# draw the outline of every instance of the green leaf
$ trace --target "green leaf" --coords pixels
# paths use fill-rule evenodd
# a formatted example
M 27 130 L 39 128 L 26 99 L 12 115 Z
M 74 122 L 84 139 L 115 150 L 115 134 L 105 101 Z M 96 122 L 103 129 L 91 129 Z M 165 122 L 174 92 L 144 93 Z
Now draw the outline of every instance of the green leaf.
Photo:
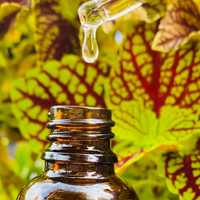
M 3 68 L 7 66 L 7 62 L 2 53 L 0 51 L 0 58 L 1 62 L 0 65 L 0 69 L 2 67 Z
M 67 19 L 71 21 L 74 20 L 74 22 L 77 17 L 77 12 L 81 2 L 81 0 L 75 0 L 77 1 L 71 0 L 66 1 L 64 0 L 59 0 L 58 2 L 59 6 L 57 11 L 63 16 L 63 18 Z
M 29 169 L 27 168 L 31 167 L 32 161 L 31 156 L 30 149 L 27 143 L 23 142 L 23 143 L 21 142 L 18 147 L 16 151 L 16 153 L 15 157 L 17 164 L 18 162 L 19 169 L 18 173 L 22 176 L 21 177 L 25 178 L 27 175 L 29 171 L 30 170 L 24 170 L 25 168 Z

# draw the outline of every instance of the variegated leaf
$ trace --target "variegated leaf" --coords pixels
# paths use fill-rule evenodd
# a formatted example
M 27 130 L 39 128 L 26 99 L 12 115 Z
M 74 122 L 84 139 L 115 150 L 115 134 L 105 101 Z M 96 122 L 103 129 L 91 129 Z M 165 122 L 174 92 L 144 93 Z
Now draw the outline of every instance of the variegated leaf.
M 165 168 L 165 175 L 167 179 L 168 188 L 169 188 L 171 192 L 178 194 L 179 194 L 180 198 L 180 200 L 199 200 L 200 198 L 200 154 L 198 149 L 196 152 L 195 152 L 190 155 L 182 156 L 176 153 L 168 153 L 168 154 L 164 156 Z
M 177 51 L 172 51 L 169 53 L 160 53 L 151 50 L 151 43 L 157 30 L 158 23 L 148 24 L 142 23 L 136 25 L 132 24 L 128 27 L 129 32 L 125 40 L 121 54 L 121 61 L 119 65 L 112 69 L 110 79 L 110 83 L 107 89 L 107 106 L 113 110 L 113 117 L 116 122 L 116 126 L 115 130 L 117 137 L 130 142 L 130 146 L 134 144 L 133 151 L 127 156 L 135 155 L 134 147 L 138 147 L 143 150 L 150 150 L 158 147 L 163 144 L 170 145 L 186 140 L 194 134 L 200 132 L 200 121 L 199 123 L 200 112 L 200 47 L 198 42 L 184 47 Z
M 42 144 L 47 133 L 45 126 L 48 120 L 47 115 L 50 107 L 54 105 L 82 105 L 106 107 L 103 98 L 104 92 L 104 88 L 103 86 L 107 76 L 109 75 L 110 68 L 104 63 L 87 64 L 75 56 L 68 55 L 63 58 L 61 62 L 55 61 L 49 61 L 41 68 L 38 67 L 33 69 L 24 77 L 18 79 L 14 84 L 11 92 L 11 96 L 13 103 L 13 112 L 19 121 L 19 127 L 24 137 L 30 139 L 30 145 L 34 146 L 38 144 L 38 148 L 42 149 Z
M 146 0 L 144 4 L 140 7 L 136 9 L 132 12 L 133 18 L 139 19 L 148 22 L 153 22 L 157 20 L 163 16 L 164 16 L 165 12 L 166 12 L 167 4 L 167 0 Z
M 60 60 L 63 55 L 67 53 L 75 53 L 77 54 L 80 50 L 78 35 L 78 29 L 67 20 L 63 18 L 63 17 L 59 12 L 59 7 L 58 0 L 50 0 L 52 1 L 44 0 L 37 0 L 36 4 L 34 9 L 36 14 L 36 40 L 37 38 L 36 48 L 39 60 L 42 61 L 52 60 L 53 59 Z
M 80 5 L 86 1 L 80 0 L 75 0 L 77 1 L 71 0 L 67 0 L 69 1 L 64 0 L 60 0 L 58 1 L 59 7 L 59 11 L 64 18 L 69 20 L 72 21 L 76 21 L 78 16 L 78 12 L 77 12 Z
M 145 156 L 127 168 L 121 176 L 131 184 L 134 188 L 141 200 L 147 199 L 154 200 L 177 200 L 179 199 L 177 195 L 171 193 L 168 189 L 166 184 L 166 180 L 159 176 L 157 172 L 157 163 L 160 159 L 160 154 L 159 150 Z
M 11 4 L 12 3 L 20 5 L 24 7 L 30 7 L 31 3 L 31 0 L 0 0 L 0 5 L 3 4 Z
M 6 1 L 4 0 L 0 0 L 0 40 L 8 30 L 15 20 L 17 15 L 21 9 L 26 11 L 27 12 L 31 5 L 31 1 L 23 0 L 10 0 Z
M 114 150 L 118 157 L 119 162 L 115 164 L 115 169 L 116 173 L 120 175 L 125 171 L 127 167 L 131 165 L 133 163 L 137 161 L 147 154 L 148 152 L 149 154 L 148 150 L 146 153 L 145 151 L 141 149 L 142 150 L 136 150 L 134 149 L 135 152 L 133 154 L 133 149 L 127 148 L 131 145 L 130 144 L 130 143 L 126 145 L 128 146 L 123 146 L 123 152 L 121 148 L 119 151 L 116 151 L 116 147 L 114 147 Z M 132 145 L 134 145 L 133 143 Z
M 17 127 L 18 125 L 18 120 L 14 117 L 12 112 L 11 109 L 11 103 L 9 99 L 6 100 L 8 101 L 2 101 L 0 104 L 0 120 L 1 124 L 3 122 L 7 124 L 11 127 Z
M 200 32 L 200 12 L 195 3 L 191 0 L 177 0 L 171 5 L 170 5 L 167 13 L 165 17 L 161 22 L 159 26 L 159 30 L 155 37 L 152 47 L 155 51 L 156 50 L 167 52 L 171 50 L 179 48 L 182 45 L 188 42 L 188 38 L 193 37 L 191 38 L 195 38 L 194 34 L 196 34 L 200 35 L 199 30 Z
M 8 4 L 3 3 L 5 4 L 0 5 L 0 38 L 1 40 L 4 35 L 9 29 L 11 25 L 15 19 L 15 18 L 17 14 L 20 9 L 20 5 L 11 3 L 11 4 L 6 3 Z

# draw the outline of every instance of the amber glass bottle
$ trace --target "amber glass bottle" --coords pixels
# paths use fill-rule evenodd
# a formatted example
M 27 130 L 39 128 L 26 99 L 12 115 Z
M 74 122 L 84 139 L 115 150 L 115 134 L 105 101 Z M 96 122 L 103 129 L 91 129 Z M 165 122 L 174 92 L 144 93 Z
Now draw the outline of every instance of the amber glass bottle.
M 43 152 L 42 159 L 45 160 L 45 169 L 43 173 L 29 182 L 22 190 L 16 200 L 140 200 L 130 185 L 115 174 L 114 169 L 114 165 L 117 161 L 117 156 L 110 150 L 110 139 L 114 137 L 114 135 L 111 131 L 111 127 L 115 125 L 111 118 L 111 110 L 105 109 L 88 107 L 68 106 L 55 106 L 50 109 L 49 115 L 50 121 L 46 127 L 50 129 L 50 133 L 47 137 L 47 139 L 50 143 L 48 148 Z

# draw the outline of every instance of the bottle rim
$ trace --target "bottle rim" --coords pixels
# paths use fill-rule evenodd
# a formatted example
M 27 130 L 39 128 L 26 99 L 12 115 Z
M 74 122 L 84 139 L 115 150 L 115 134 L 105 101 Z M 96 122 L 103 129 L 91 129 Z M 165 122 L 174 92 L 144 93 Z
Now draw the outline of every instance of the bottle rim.
M 91 127 L 89 126 L 95 127 L 93 126 L 106 127 L 110 127 L 114 126 L 115 122 L 111 120 L 112 115 L 112 111 L 109 109 L 105 108 L 93 107 L 86 106 L 66 105 L 57 105 L 55 106 L 51 106 L 49 114 L 48 112 L 49 121 L 46 127 L 49 128 L 55 127 L 60 125 L 63 126 L 79 127 L 79 126 L 83 127 L 84 126 Z

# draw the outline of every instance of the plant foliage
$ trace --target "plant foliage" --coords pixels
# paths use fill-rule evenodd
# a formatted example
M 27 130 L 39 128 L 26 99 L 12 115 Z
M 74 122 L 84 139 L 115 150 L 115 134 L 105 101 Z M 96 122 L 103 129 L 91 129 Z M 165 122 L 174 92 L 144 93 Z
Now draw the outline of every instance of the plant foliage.
M 98 29 L 97 34 L 100 51 L 100 55 L 97 61 L 92 64 L 85 63 L 80 55 L 83 38 L 83 33 L 77 14 L 78 7 L 85 1 L 77 0 L 38 0 L 34 1 L 20 0 L 0 0 L 0 152 L 0 199 L 9 200 L 14 200 L 22 187 L 28 180 L 41 172 L 43 165 L 39 157 L 46 144 L 45 137 L 48 133 L 45 127 L 48 111 L 51 106 L 61 104 L 106 107 L 113 111 L 113 120 L 117 123 L 113 130 L 116 135 L 113 145 L 113 150 L 119 156 L 119 161 L 116 165 L 116 172 L 128 180 L 136 190 L 141 199 L 168 200 L 200 200 L 200 154 L 199 150 L 200 132 L 200 0 L 148 0 L 140 7 L 113 22 L 106 22 Z M 119 40 L 118 36 L 119 32 L 123 39 Z

